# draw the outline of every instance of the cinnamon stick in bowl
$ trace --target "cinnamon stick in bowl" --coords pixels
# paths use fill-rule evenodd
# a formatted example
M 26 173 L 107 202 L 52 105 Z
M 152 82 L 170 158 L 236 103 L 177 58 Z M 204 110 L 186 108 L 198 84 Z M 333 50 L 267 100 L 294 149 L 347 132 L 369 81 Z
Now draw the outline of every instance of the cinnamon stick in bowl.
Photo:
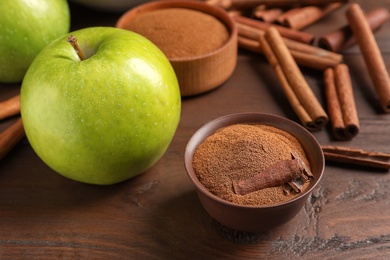
M 379 99 L 379 102 L 383 110 L 388 113 L 390 112 L 390 78 L 385 63 L 375 38 L 364 13 L 359 4 L 354 3 L 350 5 L 346 13 L 349 24 L 355 36 L 363 56 L 370 76 Z

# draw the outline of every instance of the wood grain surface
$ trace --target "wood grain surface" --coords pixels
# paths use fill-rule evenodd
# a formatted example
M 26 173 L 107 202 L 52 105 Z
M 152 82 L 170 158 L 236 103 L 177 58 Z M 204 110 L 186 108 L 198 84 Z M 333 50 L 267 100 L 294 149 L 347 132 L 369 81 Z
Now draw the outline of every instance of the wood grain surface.
M 100 186 L 88 185 L 69 180 L 57 174 L 45 165 L 34 152 L 25 138 L 0 162 L 0 259 L 370 259 L 390 259 L 390 176 L 388 172 L 376 171 L 360 167 L 348 167 L 337 164 L 326 163 L 325 174 L 320 184 L 307 201 L 303 210 L 291 221 L 283 226 L 263 234 L 244 233 L 221 226 L 208 215 L 202 207 L 184 168 L 184 152 L 187 142 L 197 129 L 209 121 L 227 114 L 241 112 L 258 112 L 275 114 L 298 122 L 281 89 L 275 74 L 263 56 L 240 50 L 236 69 L 230 79 L 217 89 L 202 95 L 183 99 L 181 119 L 177 132 L 167 152 L 157 164 L 145 173 L 131 180 L 111 186 Z M 322 145 L 341 145 L 390 153 L 390 114 L 385 114 L 381 110 L 359 48 L 354 45 L 343 53 L 350 70 L 361 127 L 359 134 L 351 141 L 334 141 L 329 128 L 312 133 Z M 72 29 L 101 25 L 114 26 L 119 15 L 91 10 L 71 3 L 72 19 Z M 318 35 L 328 32 L 346 24 L 344 7 L 305 30 Z M 390 24 L 388 21 L 375 35 L 387 66 L 390 70 Z M 324 104 L 322 73 L 302 68 L 305 77 L 320 101 Z M 19 84 L 2 84 L 0 88 L 0 101 L 19 93 Z M 376 7 L 390 8 L 390 1 L 358 1 L 364 10 L 370 10 Z M 17 118 L 13 117 L 0 122 L 0 132 L 10 126 Z

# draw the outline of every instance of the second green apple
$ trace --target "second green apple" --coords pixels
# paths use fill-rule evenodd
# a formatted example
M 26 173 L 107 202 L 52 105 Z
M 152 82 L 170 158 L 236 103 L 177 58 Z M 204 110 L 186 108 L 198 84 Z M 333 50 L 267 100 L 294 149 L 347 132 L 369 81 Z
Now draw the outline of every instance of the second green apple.
M 55 39 L 69 32 L 70 24 L 70 13 L 67 0 L 0 0 L 0 82 L 5 83 L 12 83 L 21 82 L 29 66 L 38 53 L 48 44 Z

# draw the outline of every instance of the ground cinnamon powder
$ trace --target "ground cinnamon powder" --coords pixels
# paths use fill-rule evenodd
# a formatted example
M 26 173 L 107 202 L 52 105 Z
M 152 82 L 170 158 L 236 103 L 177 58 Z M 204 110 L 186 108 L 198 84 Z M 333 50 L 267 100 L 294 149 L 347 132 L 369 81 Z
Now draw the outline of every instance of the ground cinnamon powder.
M 279 129 L 272 126 L 257 124 L 237 124 L 220 129 L 214 134 L 205 139 L 197 148 L 193 157 L 193 167 L 196 174 L 201 183 L 211 192 L 221 198 L 237 204 L 248 205 L 268 205 L 287 201 L 299 195 L 298 193 L 292 192 L 288 195 L 284 194 L 282 186 L 265 188 L 245 195 L 238 195 L 233 192 L 232 185 L 232 180 L 239 179 L 246 179 L 252 176 L 254 172 L 262 171 L 278 161 L 291 159 L 291 151 L 295 150 L 310 168 L 305 152 L 297 139 L 285 131 Z M 310 184 L 306 183 L 303 188 L 303 192 Z
M 167 8 L 143 14 L 130 21 L 127 25 L 126 29 L 133 31 L 142 35 L 147 38 L 160 48 L 168 58 L 178 58 L 191 57 L 208 53 L 213 51 L 223 46 L 228 41 L 229 33 L 225 25 L 213 16 L 199 11 L 183 8 Z

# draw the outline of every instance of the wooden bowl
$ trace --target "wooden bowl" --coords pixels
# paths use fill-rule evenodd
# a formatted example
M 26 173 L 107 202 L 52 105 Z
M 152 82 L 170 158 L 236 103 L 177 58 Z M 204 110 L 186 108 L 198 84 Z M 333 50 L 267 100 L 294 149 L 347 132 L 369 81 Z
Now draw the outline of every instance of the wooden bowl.
M 192 136 L 187 145 L 185 152 L 185 167 L 188 175 L 195 187 L 200 201 L 208 214 L 221 224 L 231 229 L 248 232 L 265 232 L 286 223 L 296 216 L 303 207 L 312 191 L 319 183 L 323 175 L 325 166 L 324 156 L 321 147 L 313 135 L 301 126 L 290 120 L 280 117 L 272 115 L 257 113 L 240 113 L 224 116 L 216 119 L 206 124 L 202 127 Z M 310 165 L 313 176 L 309 187 L 298 196 L 292 199 L 282 203 L 257 206 L 243 205 L 230 202 L 220 198 L 208 190 L 199 180 L 194 171 L 192 161 L 197 147 L 209 136 L 215 133 L 218 129 L 235 124 L 246 124 L 244 123 L 269 125 L 285 131 L 295 137 L 303 147 Z
M 140 5 L 130 10 L 121 16 L 116 25 L 117 28 L 127 29 L 129 24 L 135 18 L 146 13 L 168 8 L 184 8 L 199 11 L 215 17 L 225 25 L 229 33 L 228 41 L 221 47 L 211 52 L 201 55 L 188 57 L 172 58 L 168 57 L 174 69 L 177 76 L 182 96 L 190 96 L 195 95 L 209 91 L 219 86 L 229 78 L 234 71 L 237 61 L 237 29 L 231 17 L 222 9 L 214 7 L 202 2 L 190 1 L 157 1 Z

